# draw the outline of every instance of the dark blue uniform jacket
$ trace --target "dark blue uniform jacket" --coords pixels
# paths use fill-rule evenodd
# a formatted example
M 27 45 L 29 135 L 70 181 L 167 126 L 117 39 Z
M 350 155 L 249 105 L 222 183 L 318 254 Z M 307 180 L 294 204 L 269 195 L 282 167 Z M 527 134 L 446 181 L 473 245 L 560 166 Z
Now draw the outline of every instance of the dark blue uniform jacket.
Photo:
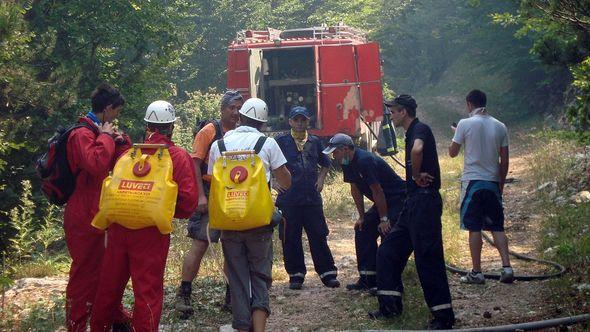
M 328 156 L 322 153 L 323 148 L 321 140 L 315 135 L 308 134 L 308 139 L 302 152 L 298 151 L 297 147 L 293 138 L 290 133 L 279 135 L 276 140 L 278 144 L 287 160 L 287 167 L 291 174 L 292 180 L 291 186 L 285 193 L 278 196 L 276 203 L 278 207 L 286 206 L 322 205 L 321 195 L 316 191 L 316 185 L 320 167 L 330 167 L 330 161 Z

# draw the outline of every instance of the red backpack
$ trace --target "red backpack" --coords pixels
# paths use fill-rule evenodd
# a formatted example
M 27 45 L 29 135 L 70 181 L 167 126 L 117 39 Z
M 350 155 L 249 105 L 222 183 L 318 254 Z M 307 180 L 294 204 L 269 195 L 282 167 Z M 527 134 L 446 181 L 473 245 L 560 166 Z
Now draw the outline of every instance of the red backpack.
M 81 127 L 85 127 L 91 130 L 97 135 L 99 134 L 98 129 L 85 121 L 82 121 L 73 125 L 68 128 L 58 127 L 54 135 L 48 141 L 48 151 L 39 158 L 36 163 L 36 170 L 42 181 L 41 189 L 50 203 L 57 205 L 64 205 L 68 200 L 75 188 L 77 174 L 73 174 L 70 168 L 67 156 L 66 148 L 69 135 L 73 130 Z

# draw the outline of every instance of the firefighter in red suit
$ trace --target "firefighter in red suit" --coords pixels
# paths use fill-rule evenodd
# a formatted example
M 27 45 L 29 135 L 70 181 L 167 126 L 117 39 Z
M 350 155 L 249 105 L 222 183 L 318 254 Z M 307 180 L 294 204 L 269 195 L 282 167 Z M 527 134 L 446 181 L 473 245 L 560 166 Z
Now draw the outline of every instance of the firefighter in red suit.
M 107 230 L 107 245 L 103 263 L 102 276 L 97 292 L 96 301 L 91 320 L 91 331 L 110 331 L 116 311 L 117 305 L 121 300 L 130 277 L 132 281 L 135 301 L 133 310 L 132 327 L 134 331 L 158 331 L 163 301 L 163 282 L 166 262 L 170 241 L 170 234 L 161 234 L 156 226 L 133 230 L 113 222 Z M 189 218 L 198 205 L 198 193 L 195 168 L 191 156 L 183 149 L 175 146 L 171 139 L 175 118 L 174 108 L 167 101 L 155 101 L 146 110 L 147 133 L 145 144 L 168 144 L 173 166 L 173 179 L 178 187 L 178 192 L 174 218 Z
M 91 226 L 91 222 L 98 210 L 102 182 L 114 165 L 116 158 L 130 146 L 129 138 L 117 132 L 111 123 L 119 114 L 125 103 L 124 97 L 115 88 L 103 83 L 92 92 L 92 111 L 78 121 L 94 125 L 95 131 L 85 127 L 77 128 L 69 135 L 67 145 L 67 158 L 73 174 L 77 174 L 75 188 L 66 205 L 64 215 L 64 227 L 66 243 L 72 260 L 66 292 L 66 324 L 68 331 L 85 331 L 95 297 L 104 250 L 105 233 Z M 120 304 L 115 319 L 115 323 L 123 323 L 131 319 Z

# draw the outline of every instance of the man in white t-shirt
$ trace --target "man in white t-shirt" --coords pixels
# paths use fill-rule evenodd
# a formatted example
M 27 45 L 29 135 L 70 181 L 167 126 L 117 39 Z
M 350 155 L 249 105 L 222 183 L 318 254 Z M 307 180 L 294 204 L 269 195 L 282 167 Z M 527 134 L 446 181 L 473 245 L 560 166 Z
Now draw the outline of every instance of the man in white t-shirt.
M 255 229 L 243 231 L 222 231 L 221 240 L 227 271 L 231 298 L 233 319 L 232 327 L 240 331 L 247 331 L 264 332 L 267 318 L 270 313 L 269 289 L 272 282 L 271 272 L 272 268 L 272 242 L 273 226 L 264 226 Z M 234 130 L 228 131 L 223 138 L 223 142 L 227 151 L 248 150 L 254 150 L 260 138 L 265 135 L 259 131 L 267 121 L 268 113 L 266 104 L 262 99 L 252 98 L 246 101 L 239 111 L 241 125 Z M 266 170 L 266 179 L 270 182 L 272 172 L 280 188 L 288 189 L 291 184 L 291 176 L 286 166 L 287 161 L 276 141 L 272 138 L 267 138 L 260 149 L 258 155 L 263 162 Z M 212 174 L 215 161 L 220 155 L 219 145 L 214 143 L 209 153 L 208 174 Z
M 469 231 L 469 244 L 473 267 L 471 272 L 461 278 L 461 282 L 473 284 L 485 284 L 485 279 L 481 269 L 482 230 L 491 231 L 502 261 L 503 267 L 500 278 L 500 282 L 511 283 L 514 279 L 513 269 L 510 264 L 507 238 L 504 231 L 504 216 L 502 204 L 502 193 L 509 165 L 509 154 L 507 129 L 504 124 L 488 114 L 486 110 L 486 94 L 479 90 L 473 90 L 466 97 L 467 108 L 470 117 L 459 121 L 449 149 L 449 157 L 456 157 L 459 153 L 461 146 L 464 145 L 464 167 L 461 182 L 461 228 Z

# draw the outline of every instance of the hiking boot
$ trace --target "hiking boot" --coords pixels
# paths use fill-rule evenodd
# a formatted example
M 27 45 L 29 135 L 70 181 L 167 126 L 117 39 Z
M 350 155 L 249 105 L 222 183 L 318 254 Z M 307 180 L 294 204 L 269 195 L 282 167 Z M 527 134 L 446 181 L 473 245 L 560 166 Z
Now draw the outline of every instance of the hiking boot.
M 289 289 L 294 290 L 300 290 L 302 287 L 302 283 L 298 282 L 290 282 L 289 285 Z
M 335 277 L 334 279 L 330 279 L 323 282 L 326 287 L 331 288 L 336 288 L 340 287 L 340 283 Z
M 184 293 L 183 292 L 179 290 L 177 293 L 175 300 L 175 308 L 180 314 L 181 312 L 181 318 L 186 319 L 191 316 L 194 312 L 194 310 L 191 304 L 191 298 L 190 294 Z
M 503 267 L 502 272 L 501 270 L 500 282 L 505 283 L 512 283 L 514 280 L 514 273 L 512 267 Z
M 461 283 L 470 284 L 485 284 L 485 278 L 482 272 L 477 272 L 471 271 L 466 275 L 461 277 L 460 280 Z

